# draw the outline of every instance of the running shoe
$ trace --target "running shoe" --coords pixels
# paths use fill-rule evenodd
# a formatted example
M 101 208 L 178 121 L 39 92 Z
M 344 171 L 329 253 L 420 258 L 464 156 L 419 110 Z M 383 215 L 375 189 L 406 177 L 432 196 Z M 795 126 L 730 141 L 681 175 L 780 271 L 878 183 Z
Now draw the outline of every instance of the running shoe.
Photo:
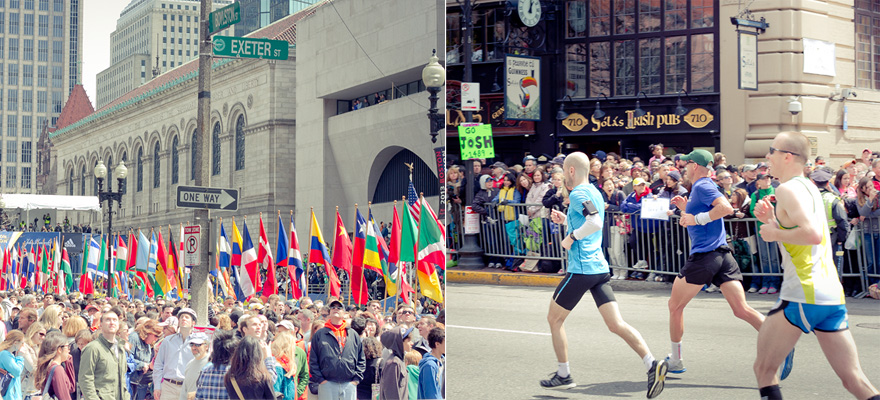
M 648 281 L 655 281 L 656 275 L 654 272 L 650 272 L 652 273 L 649 273 L 646 279 Z
M 720 290 L 716 285 L 712 284 L 705 290 L 708 293 L 714 293 L 719 291 Z
M 576 384 L 570 376 L 563 378 L 558 375 L 558 373 L 554 372 L 549 379 L 539 381 L 541 386 L 546 389 L 570 389 L 576 387 Z
M 789 376 L 793 367 L 793 361 L 794 353 L 795 349 L 793 348 L 789 354 L 786 357 L 783 363 L 780 367 L 779 372 L 779 380 L 785 380 Z
M 754 293 L 758 292 L 759 289 L 756 287 L 753 286 L 748 289 L 748 293 Z
M 773 287 L 770 287 L 767 292 L 767 294 L 776 294 L 778 292 L 777 288 Z
M 683 373 L 687 370 L 683 365 L 682 360 L 671 360 L 671 354 L 665 358 L 668 368 L 668 372 L 678 374 Z
M 663 390 L 668 367 L 666 360 L 655 360 L 651 368 L 647 373 L 648 377 L 648 383 L 647 398 L 652 399 L 658 396 Z
M 768 290 L 768 288 L 766 287 L 762 287 L 758 292 L 758 294 L 767 294 Z

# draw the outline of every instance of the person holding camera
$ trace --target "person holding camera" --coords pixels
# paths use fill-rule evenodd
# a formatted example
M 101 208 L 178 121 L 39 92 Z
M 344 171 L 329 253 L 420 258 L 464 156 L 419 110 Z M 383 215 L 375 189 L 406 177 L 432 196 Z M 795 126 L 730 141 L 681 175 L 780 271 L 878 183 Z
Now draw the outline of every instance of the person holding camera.
M 8 332 L 4 341 L 0 345 L 0 366 L 7 374 L 11 375 L 12 379 L 8 387 L 6 394 L 2 396 L 3 400 L 18 400 L 22 398 L 21 381 L 21 376 L 24 370 L 24 357 L 20 354 L 20 350 L 24 342 L 24 333 L 18 330 L 13 330 Z

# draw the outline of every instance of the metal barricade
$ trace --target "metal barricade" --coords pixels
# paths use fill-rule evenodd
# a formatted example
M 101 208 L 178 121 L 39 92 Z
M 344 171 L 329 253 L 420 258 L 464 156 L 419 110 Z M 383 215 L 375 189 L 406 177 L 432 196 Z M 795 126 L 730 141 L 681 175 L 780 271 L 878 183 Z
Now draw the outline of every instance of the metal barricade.
M 880 282 L 880 218 L 876 217 L 866 218 L 855 225 L 855 229 L 859 229 L 857 246 L 855 250 L 845 250 L 844 267 L 848 261 L 851 266 L 854 257 L 858 268 L 852 268 L 848 271 L 850 276 L 857 274 L 861 285 L 861 292 L 859 297 L 864 296 L 867 292 L 869 285 Z M 843 285 L 847 285 L 846 279 Z
M 565 228 L 551 222 L 549 215 L 541 218 L 541 212 L 544 207 L 540 204 L 526 204 L 521 203 L 504 205 L 487 205 L 488 214 L 482 218 L 480 240 L 486 256 L 501 258 L 513 258 L 561 261 L 564 269 L 566 262 L 561 245 Z M 529 218 L 530 207 L 535 218 Z

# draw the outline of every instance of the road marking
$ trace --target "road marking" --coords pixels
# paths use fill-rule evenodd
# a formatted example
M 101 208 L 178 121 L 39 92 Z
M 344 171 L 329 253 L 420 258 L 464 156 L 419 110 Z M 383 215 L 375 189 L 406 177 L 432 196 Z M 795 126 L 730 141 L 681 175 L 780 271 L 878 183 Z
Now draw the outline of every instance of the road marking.
M 550 336 L 550 333 L 545 333 L 533 332 L 514 330 L 498 329 L 492 328 L 472 327 L 452 325 L 445 325 L 448 327 L 465 329 L 480 330 L 492 331 L 510 333 L 530 334 L 533 335 Z

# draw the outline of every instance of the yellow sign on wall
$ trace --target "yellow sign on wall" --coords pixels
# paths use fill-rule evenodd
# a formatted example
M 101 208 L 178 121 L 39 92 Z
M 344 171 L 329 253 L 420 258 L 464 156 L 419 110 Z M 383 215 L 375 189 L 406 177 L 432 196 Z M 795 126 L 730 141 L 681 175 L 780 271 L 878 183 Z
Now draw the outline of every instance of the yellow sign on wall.
M 576 132 L 581 130 L 589 124 L 588 120 L 582 115 L 578 113 L 572 113 L 566 118 L 562 121 L 562 125 L 569 129 L 568 130 Z

